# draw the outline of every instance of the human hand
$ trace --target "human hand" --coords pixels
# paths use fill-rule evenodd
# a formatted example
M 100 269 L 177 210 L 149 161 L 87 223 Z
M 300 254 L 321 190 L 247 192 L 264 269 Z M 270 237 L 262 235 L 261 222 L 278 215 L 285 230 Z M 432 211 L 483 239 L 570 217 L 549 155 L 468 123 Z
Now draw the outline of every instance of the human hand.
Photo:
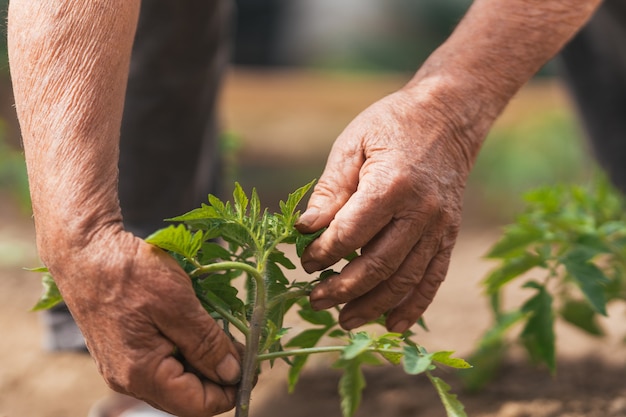
M 427 87 L 411 87 L 399 91 L 379 101 L 360 114 L 337 139 L 330 153 L 326 167 L 297 226 L 303 233 L 329 228 L 304 251 L 302 265 L 308 273 L 326 269 L 353 251 L 361 248 L 360 256 L 348 263 L 339 274 L 320 282 L 310 295 L 312 307 L 324 309 L 346 302 L 339 316 L 343 328 L 352 329 L 387 313 L 386 324 L 390 331 L 404 332 L 419 318 L 431 302 L 447 271 L 451 253 L 460 226 L 462 198 L 465 182 L 478 147 L 476 143 L 481 134 L 480 130 L 464 129 L 441 98 Z
M 196 297 L 188 277 L 169 255 L 124 231 L 119 226 L 98 232 L 84 249 L 74 254 L 71 262 L 46 261 L 76 321 L 85 337 L 88 348 L 108 385 L 116 391 L 134 396 L 178 416 L 191 417 L 214 415 L 231 409 L 235 405 L 236 387 L 240 372 L 238 352 L 232 342 L 201 306 Z M 184 358 L 185 366 L 178 359 L 175 347 Z

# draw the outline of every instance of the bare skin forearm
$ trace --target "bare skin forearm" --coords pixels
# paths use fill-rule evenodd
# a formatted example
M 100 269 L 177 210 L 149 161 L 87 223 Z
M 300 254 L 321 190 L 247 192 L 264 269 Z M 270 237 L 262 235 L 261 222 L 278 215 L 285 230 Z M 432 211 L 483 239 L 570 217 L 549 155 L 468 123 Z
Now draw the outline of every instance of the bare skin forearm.
M 117 193 L 117 170 L 119 133 L 130 55 L 140 2 L 132 0 L 106 0 L 85 2 L 81 0 L 48 1 L 11 0 L 9 10 L 8 33 L 9 56 L 17 111 L 22 131 L 40 251 L 45 261 L 49 251 L 61 251 L 83 246 L 100 227 L 121 222 Z
M 561 49 L 564 45 L 589 19 L 600 4 L 601 0 L 476 0 L 449 39 L 436 50 L 419 70 L 407 88 L 433 86 L 435 95 L 445 110 L 449 110 L 447 116 L 456 118 L 457 128 L 471 132 L 459 136 L 474 138 L 472 143 L 464 144 L 466 158 L 470 163 L 475 158 L 483 138 L 492 123 L 516 92 L 550 59 Z

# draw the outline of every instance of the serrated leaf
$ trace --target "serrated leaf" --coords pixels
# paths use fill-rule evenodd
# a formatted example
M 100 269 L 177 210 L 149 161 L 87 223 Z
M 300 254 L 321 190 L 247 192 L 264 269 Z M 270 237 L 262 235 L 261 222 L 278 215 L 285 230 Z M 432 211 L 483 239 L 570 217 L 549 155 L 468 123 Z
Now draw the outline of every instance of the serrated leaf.
M 515 225 L 506 229 L 503 236 L 490 250 L 486 256 L 489 258 L 505 258 L 514 255 L 519 255 L 524 252 L 529 245 L 539 240 L 543 237 L 543 233 L 541 230 L 527 226 Z
M 49 309 L 62 302 L 63 300 L 58 288 L 54 280 L 50 274 L 44 274 L 41 281 L 42 282 L 43 290 L 42 294 L 36 304 L 32 307 L 32 311 L 38 311 L 42 310 Z
M 586 261 L 583 257 L 576 256 L 579 252 L 571 253 L 562 259 L 567 271 L 575 281 L 580 289 L 595 311 L 605 316 L 607 315 L 606 306 L 605 287 L 609 280 L 602 271 L 594 264 Z
M 347 334 L 346 332 L 340 329 L 335 329 L 328 334 L 328 337 L 337 338 L 342 338 L 346 336 Z
M 523 287 L 537 289 L 537 294 L 528 300 L 522 307 L 522 311 L 529 314 L 528 320 L 520 336 L 524 344 L 532 359 L 537 362 L 542 362 L 546 364 L 553 373 L 556 369 L 555 346 L 554 321 L 554 316 L 552 308 L 552 298 L 543 286 L 534 282 L 529 282 Z
M 430 380 L 436 389 L 438 393 L 442 403 L 446 411 L 448 417 L 467 417 L 467 414 L 465 413 L 463 404 L 457 399 L 457 395 L 450 393 L 451 387 L 440 378 L 427 374 Z
M 359 406 L 362 398 L 362 392 L 366 385 L 360 365 L 359 360 L 350 360 L 343 366 L 344 372 L 339 382 L 339 392 L 341 399 L 341 408 L 343 417 L 352 417 L 355 413 Z
M 314 180 L 299 188 L 292 193 L 289 194 L 286 202 L 280 202 L 281 211 L 285 219 L 293 219 L 295 223 L 294 217 L 296 208 L 302 199 L 313 185 L 316 180 Z
M 162 248 L 162 249 L 176 253 L 190 259 L 195 257 L 202 244 L 203 238 L 203 233 L 199 231 L 192 234 L 184 225 L 180 224 L 176 226 L 172 225 L 166 228 L 157 231 L 145 239 L 146 242 Z
M 455 352 L 451 351 L 440 351 L 432 353 L 432 361 L 437 362 L 443 365 L 457 369 L 467 369 L 473 367 L 468 362 L 463 359 L 459 358 L 454 358 L 450 356 Z
M 309 244 L 320 236 L 327 228 L 324 228 L 310 234 L 302 234 L 298 233 L 296 237 L 296 253 L 299 258 L 302 257 L 304 251 Z
M 200 208 L 194 209 L 184 214 L 174 217 L 166 219 L 167 221 L 185 222 L 202 220 L 206 220 L 221 219 L 222 217 L 216 210 L 213 206 L 202 204 Z
M 604 332 L 597 322 L 596 317 L 597 319 L 596 313 L 587 302 L 580 300 L 568 300 L 563 306 L 560 311 L 560 316 L 566 321 L 591 335 L 598 336 L 604 335 Z
M 233 198 L 235 210 L 240 220 L 245 217 L 249 200 L 246 194 L 240 184 L 237 181 L 235 184 L 235 188 L 233 192 Z
M 314 329 L 307 329 L 295 336 L 291 339 L 284 345 L 287 347 L 298 347 L 307 348 L 315 346 L 319 341 L 323 337 L 327 330 L 326 328 L 316 328 Z
M 219 244 L 212 242 L 206 242 L 201 245 L 201 249 L 200 253 L 199 258 L 200 263 L 204 264 L 208 264 L 212 260 L 220 259 L 223 260 L 230 260 L 231 256 L 231 253 Z
M 404 353 L 403 364 L 404 371 L 408 374 L 412 375 L 416 375 L 424 372 L 432 368 L 432 360 L 433 354 L 423 353 L 415 346 L 405 346 L 403 350 Z
M 275 249 L 269 256 L 269 260 L 283 266 L 284 267 L 289 270 L 293 270 L 297 268 L 296 267 L 290 259 L 286 257 L 284 253 L 282 251 Z
M 313 310 L 309 304 L 307 309 L 305 305 L 298 313 L 302 319 L 310 323 L 316 325 L 320 325 L 330 327 L 335 324 L 335 320 L 331 313 L 325 310 L 319 311 Z
M 231 312 L 236 311 L 240 311 L 244 305 L 243 301 L 238 298 L 238 290 L 230 284 L 231 279 L 230 274 L 227 273 L 223 274 L 213 274 L 203 279 L 197 281 L 198 290 L 212 302 Z
M 250 201 L 249 205 L 250 205 L 249 217 L 253 220 L 257 220 L 259 218 L 261 211 L 261 206 L 259 198 L 257 192 L 256 188 L 253 188 L 251 194 Z
M 539 256 L 527 252 L 514 258 L 506 259 L 500 267 L 491 272 L 485 281 L 488 293 L 492 293 L 495 292 L 505 284 L 516 278 L 535 267 L 544 265 L 544 260 Z
M 355 358 L 362 353 L 368 349 L 374 342 L 368 334 L 364 332 L 359 332 L 350 340 L 350 344 L 343 349 L 341 356 L 342 359 L 349 360 Z

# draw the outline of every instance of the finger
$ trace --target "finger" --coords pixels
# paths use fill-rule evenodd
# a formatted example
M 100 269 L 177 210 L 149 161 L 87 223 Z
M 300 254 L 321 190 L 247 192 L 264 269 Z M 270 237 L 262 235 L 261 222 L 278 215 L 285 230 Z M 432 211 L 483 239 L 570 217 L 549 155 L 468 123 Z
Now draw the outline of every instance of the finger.
M 330 277 L 316 286 L 313 290 L 310 297 L 313 308 L 318 309 L 323 309 L 352 300 L 371 290 L 396 272 L 420 236 L 422 224 L 411 218 L 403 218 L 391 221 L 370 243 L 364 246 L 360 256 L 350 262 L 339 274 Z
M 339 210 L 356 190 L 359 179 L 359 173 L 364 160 L 363 156 L 358 147 L 354 145 L 349 141 L 343 139 L 348 137 L 345 131 L 337 140 L 330 151 L 326 166 L 322 175 L 318 181 L 308 202 L 306 211 L 300 216 L 295 226 L 301 233 L 311 233 L 328 226 Z
M 381 176 L 374 182 L 362 180 L 356 191 L 339 211 L 324 233 L 307 247 L 302 257 L 302 264 L 305 270 L 310 273 L 325 269 L 337 262 L 354 251 L 364 246 L 369 242 L 391 222 L 394 215 L 407 202 L 397 201 L 401 198 L 392 194 L 393 190 L 397 189 L 394 179 Z M 429 212 L 425 210 L 421 212 L 407 212 L 401 217 L 413 217 L 416 223 L 425 224 Z M 394 184 L 392 187 L 384 184 Z
M 241 371 L 238 351 L 230 339 L 202 307 L 189 283 L 189 279 L 178 266 L 173 259 L 166 255 L 168 260 L 163 263 L 172 262 L 176 265 L 168 265 L 171 269 L 163 273 L 176 274 L 183 286 L 177 291 L 170 290 L 172 305 L 178 306 L 175 312 L 169 309 L 156 309 L 154 321 L 161 332 L 178 347 L 184 358 L 196 369 L 212 381 L 224 384 L 236 384 L 239 380 Z
M 152 404 L 159 408 L 164 409 L 170 413 L 182 417 L 192 417 L 202 415 L 215 415 L 228 411 L 234 407 L 236 398 L 236 386 L 221 386 L 213 382 L 200 378 L 193 373 L 186 372 L 182 364 L 172 356 L 166 356 L 161 358 L 152 377 L 154 384 L 152 392 L 148 393 L 148 398 L 157 400 L 159 404 Z
M 339 320 L 343 328 L 349 330 L 360 326 L 376 319 L 399 304 L 422 280 L 431 260 L 439 248 L 439 240 L 428 236 L 424 236 L 413 248 L 400 267 L 390 278 L 379 283 L 375 288 L 345 305 L 339 316 Z
M 448 246 L 437 254 L 430 262 L 422 280 L 389 314 L 386 320 L 386 327 L 391 331 L 401 333 L 409 329 L 423 314 L 434 298 L 441 284 L 444 280 L 448 269 L 452 248 L 452 246 Z

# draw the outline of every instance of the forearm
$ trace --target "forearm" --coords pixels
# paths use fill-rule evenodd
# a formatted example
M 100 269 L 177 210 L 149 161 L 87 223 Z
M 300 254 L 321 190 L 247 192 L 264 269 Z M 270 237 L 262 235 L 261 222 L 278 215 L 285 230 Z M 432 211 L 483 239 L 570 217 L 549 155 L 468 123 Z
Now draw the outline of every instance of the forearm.
M 140 2 L 132 0 L 83 1 L 79 0 L 50 1 L 12 0 L 9 7 L 8 36 L 9 57 L 17 111 L 23 138 L 34 212 L 40 250 L 50 248 L 53 240 L 57 249 L 83 246 L 100 227 L 121 221 L 117 196 L 117 173 L 119 133 L 130 55 Z
M 408 89 L 415 87 L 421 89 L 431 87 L 448 116 L 455 118 L 456 126 L 465 134 L 460 136 L 474 141 L 466 145 L 465 153 L 470 161 L 475 158 L 483 138 L 494 120 L 513 96 L 548 60 L 552 58 L 590 17 L 602 1 L 595 0 L 476 0 L 449 39 L 432 54 L 408 85 Z

